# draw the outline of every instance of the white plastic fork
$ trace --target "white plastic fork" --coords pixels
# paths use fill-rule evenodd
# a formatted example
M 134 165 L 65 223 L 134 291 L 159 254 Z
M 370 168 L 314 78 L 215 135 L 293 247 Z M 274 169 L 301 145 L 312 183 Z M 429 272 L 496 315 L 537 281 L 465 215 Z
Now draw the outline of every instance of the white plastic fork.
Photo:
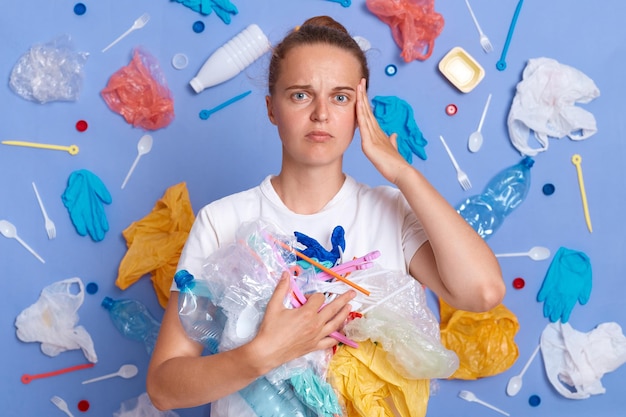
M 54 223 L 49 217 L 43 204 L 39 194 L 36 186 L 34 182 L 31 182 L 42 213 L 45 221 L 45 227 L 49 240 L 56 238 L 56 228 Z
M 472 186 L 467 174 L 461 169 L 444 139 L 440 134 L 440 138 L 443 145 L 450 158 L 451 161 L 454 167 L 457 172 L 457 179 L 463 190 L 469 190 Z
M 55 395 L 55 396 L 51 397 L 51 402 L 56 406 L 62 411 L 66 413 L 69 417 L 74 417 L 72 413 L 71 413 L 67 404 L 61 397 Z
M 103 54 L 105 52 L 120 41 L 126 36 L 133 31 L 142 28 L 147 24 L 150 19 L 150 15 L 147 13 L 145 13 L 136 19 L 131 27 L 110 44 L 102 50 Z
M 475 402 L 493 410 L 506 416 L 510 416 L 510 414 L 486 402 L 481 400 L 475 396 L 475 394 L 470 391 L 465 390 L 461 390 L 458 395 L 461 398 L 467 401 L 471 402 Z
M 469 0 L 465 0 L 467 7 L 469 11 L 480 36 L 480 43 L 484 51 L 488 53 L 493 51 L 493 47 L 488 37 L 482 30 L 480 26 L 470 5 Z

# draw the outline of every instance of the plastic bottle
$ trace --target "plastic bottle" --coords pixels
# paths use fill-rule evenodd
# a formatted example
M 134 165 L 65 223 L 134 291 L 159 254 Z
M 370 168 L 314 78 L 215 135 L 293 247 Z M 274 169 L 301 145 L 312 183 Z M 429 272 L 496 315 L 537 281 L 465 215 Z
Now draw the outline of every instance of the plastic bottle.
M 210 291 L 202 281 L 197 281 L 187 270 L 180 270 L 174 275 L 174 280 L 180 292 L 178 297 L 179 315 L 183 327 L 190 338 L 204 345 L 210 354 L 214 354 L 218 352 L 218 345 L 226 322 L 226 318 L 222 310 L 215 306 L 212 301 Z
M 215 51 L 205 62 L 197 74 L 189 83 L 196 93 L 199 93 L 205 89 L 216 85 L 226 81 L 234 77 L 242 71 L 270 49 L 270 43 L 268 39 L 261 29 L 256 24 L 252 24 Z
M 506 217 L 523 202 L 529 190 L 531 181 L 530 170 L 534 163 L 533 158 L 525 157 L 521 162 L 505 169 L 492 178 L 485 188 L 482 194 L 470 197 L 457 207 L 457 211 L 474 229 L 480 236 L 486 239 L 493 235 L 501 225 Z
M 246 387 L 240 390 L 239 393 L 250 406 L 258 417 L 314 417 L 315 415 L 310 409 L 297 399 L 293 390 L 289 384 L 283 381 L 280 385 L 276 386 L 271 384 L 265 377 L 261 377 Z
M 134 340 L 143 342 L 149 355 L 152 353 L 158 334 L 161 323 L 152 316 L 144 304 L 136 300 L 128 299 L 123 299 L 115 300 L 109 297 L 105 297 L 101 304 L 104 308 L 108 310 L 110 317 L 118 331 L 128 338 Z

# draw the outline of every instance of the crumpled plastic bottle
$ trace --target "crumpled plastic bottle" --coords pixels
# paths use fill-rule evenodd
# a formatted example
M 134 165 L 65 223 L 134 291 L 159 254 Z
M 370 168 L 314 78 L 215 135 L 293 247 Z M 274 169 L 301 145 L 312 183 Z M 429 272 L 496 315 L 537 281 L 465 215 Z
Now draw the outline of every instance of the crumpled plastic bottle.
M 524 201 L 528 193 L 531 181 L 530 170 L 534 163 L 532 157 L 525 157 L 521 162 L 503 170 L 493 177 L 481 194 L 470 197 L 457 206 L 456 210 L 474 229 L 482 238 L 487 239 L 497 231 L 507 216 Z
M 145 305 L 136 300 L 128 299 L 123 299 L 115 300 L 109 297 L 105 297 L 101 304 L 109 313 L 111 319 L 116 328 L 127 338 L 138 341 L 143 342 L 149 355 L 151 355 L 155 345 L 160 327 L 160 322 L 153 317 Z
M 202 280 L 194 280 L 194 277 L 187 270 L 180 270 L 174 275 L 174 280 L 179 290 L 178 304 L 179 308 L 179 316 L 181 323 L 187 334 L 190 338 L 204 345 L 210 354 L 214 354 L 218 352 L 219 343 L 224 327 L 226 320 L 225 314 L 212 302 L 211 293 Z

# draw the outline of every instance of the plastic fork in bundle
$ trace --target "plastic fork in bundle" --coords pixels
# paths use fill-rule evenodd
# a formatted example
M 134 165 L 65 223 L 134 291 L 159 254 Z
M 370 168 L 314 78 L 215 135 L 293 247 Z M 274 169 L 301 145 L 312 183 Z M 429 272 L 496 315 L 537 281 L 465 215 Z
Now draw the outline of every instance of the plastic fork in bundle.
M 351 260 L 353 261 L 344 262 L 329 269 L 340 275 L 344 275 L 350 272 L 358 270 L 363 270 L 368 269 L 374 266 L 373 260 L 377 259 L 380 255 L 380 252 L 377 250 L 369 253 L 364 256 Z M 323 281 L 329 280 L 334 278 L 333 276 L 324 271 L 322 271 L 318 273 L 317 272 L 316 277 Z

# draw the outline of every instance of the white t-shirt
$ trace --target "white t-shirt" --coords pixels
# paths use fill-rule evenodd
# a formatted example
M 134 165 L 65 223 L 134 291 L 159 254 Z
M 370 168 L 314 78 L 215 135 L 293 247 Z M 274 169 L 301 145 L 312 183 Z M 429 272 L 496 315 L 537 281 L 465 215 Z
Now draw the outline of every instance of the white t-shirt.
M 340 191 L 318 213 L 307 215 L 294 213 L 285 206 L 271 184 L 271 176 L 267 176 L 260 185 L 251 189 L 222 198 L 203 207 L 197 215 L 179 260 L 178 270 L 184 269 L 198 277 L 206 257 L 218 248 L 231 244 L 239 227 L 243 223 L 260 219 L 270 222 L 287 235 L 292 235 L 296 230 L 316 240 L 325 248 L 331 250 L 330 235 L 336 226 L 342 226 L 345 231 L 345 247 L 343 258 L 348 260 L 379 249 L 381 255 L 376 262 L 384 269 L 408 272 L 408 265 L 415 252 L 428 239 L 421 224 L 399 190 L 388 186 L 371 187 L 357 182 L 348 175 Z M 177 290 L 175 282 L 171 290 Z
M 370 187 L 359 183 L 347 175 L 343 186 L 331 201 L 317 213 L 309 215 L 296 214 L 285 206 L 271 184 L 271 176 L 267 176 L 260 185 L 251 189 L 222 198 L 203 207 L 198 214 L 182 252 L 178 265 L 178 270 L 185 269 L 195 276 L 199 276 L 207 256 L 219 248 L 233 243 L 239 226 L 246 222 L 262 219 L 274 225 L 286 235 L 298 231 L 316 240 L 325 248 L 330 250 L 332 230 L 337 226 L 342 226 L 345 232 L 345 249 L 342 257 L 347 260 L 364 255 L 378 249 L 382 255 L 375 261 L 384 269 L 408 272 L 408 265 L 415 252 L 428 239 L 421 224 L 398 189 L 387 186 Z M 242 417 L 257 417 L 252 410 L 236 392 L 211 404 L 211 415 L 217 417 L 235 416 Z M 171 290 L 177 290 L 175 282 Z

